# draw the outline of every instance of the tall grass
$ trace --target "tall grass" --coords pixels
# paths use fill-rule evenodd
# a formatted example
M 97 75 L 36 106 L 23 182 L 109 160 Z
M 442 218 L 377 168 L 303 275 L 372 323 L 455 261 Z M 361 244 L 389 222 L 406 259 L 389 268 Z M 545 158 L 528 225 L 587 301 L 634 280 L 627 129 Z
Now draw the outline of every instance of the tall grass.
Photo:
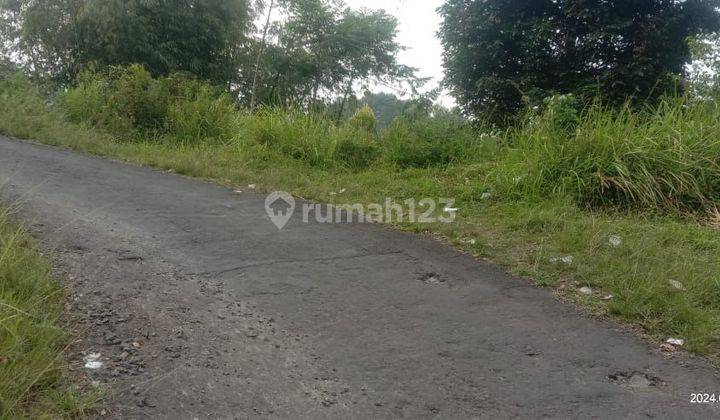
M 487 165 L 492 169 L 483 174 L 483 189 L 496 191 L 509 199 L 543 198 L 551 195 L 570 196 L 578 205 L 594 207 L 620 207 L 679 212 L 713 209 L 717 202 L 720 183 L 720 111 L 715 103 L 690 103 L 684 98 L 669 98 L 645 112 L 637 112 L 628 106 L 615 111 L 596 104 L 580 110 L 571 96 L 551 97 L 541 112 L 530 112 L 523 123 L 506 131 L 489 135 L 455 113 L 438 111 L 431 115 L 400 117 L 378 133 L 373 110 L 364 107 L 350 120 L 338 123 L 318 113 L 272 108 L 251 113 L 235 109 L 228 96 L 198 81 L 176 76 L 154 79 L 141 67 L 113 68 L 104 74 L 89 73 L 82 76 L 76 86 L 60 96 L 58 106 L 70 121 L 102 129 L 121 139 L 152 139 L 172 144 L 222 144 L 250 148 L 266 148 L 315 167 L 361 170 L 382 164 L 403 168 L 424 168 L 463 164 Z
M 0 418 L 68 417 L 83 414 L 88 408 L 89 394 L 83 395 L 64 374 L 63 350 L 68 343 L 68 337 L 59 325 L 58 318 L 64 305 L 64 292 L 51 277 L 47 263 L 41 259 L 31 241 L 22 229 L 9 222 L 7 210 L 0 210 Z
M 578 204 L 594 206 L 617 206 L 678 211 L 695 210 L 715 206 L 720 188 L 720 111 L 715 103 L 698 103 L 690 105 L 683 99 L 667 99 L 657 107 L 644 113 L 635 112 L 629 107 L 614 111 L 595 104 L 584 111 L 573 129 L 568 132 L 558 129 L 558 122 L 552 115 L 546 114 L 530 118 L 524 125 L 508 132 L 512 145 L 491 176 L 506 193 L 516 196 L 560 194 L 571 196 Z

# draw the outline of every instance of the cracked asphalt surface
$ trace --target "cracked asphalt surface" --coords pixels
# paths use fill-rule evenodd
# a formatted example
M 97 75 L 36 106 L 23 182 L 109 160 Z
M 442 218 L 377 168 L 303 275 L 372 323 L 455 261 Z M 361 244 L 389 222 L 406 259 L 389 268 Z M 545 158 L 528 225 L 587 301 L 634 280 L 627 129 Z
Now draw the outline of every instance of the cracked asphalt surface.
M 671 357 L 611 321 L 590 318 L 554 298 L 551 292 L 511 276 L 489 263 L 478 261 L 432 239 L 365 224 L 331 225 L 302 223 L 298 215 L 280 232 L 265 214 L 265 196 L 235 193 L 223 187 L 170 174 L 0 137 L 0 196 L 22 203 L 21 216 L 55 261 L 56 270 L 70 290 L 68 315 L 80 339 L 69 354 L 76 373 L 109 387 L 106 417 L 205 418 L 291 417 L 304 418 L 538 418 L 691 418 L 719 416 L 717 407 L 690 404 L 691 392 L 720 392 L 717 371 L 705 360 L 681 354 Z M 103 369 L 85 370 L 81 358 L 90 353 L 100 353 Z M 430 272 L 444 280 L 434 285 L 424 281 Z

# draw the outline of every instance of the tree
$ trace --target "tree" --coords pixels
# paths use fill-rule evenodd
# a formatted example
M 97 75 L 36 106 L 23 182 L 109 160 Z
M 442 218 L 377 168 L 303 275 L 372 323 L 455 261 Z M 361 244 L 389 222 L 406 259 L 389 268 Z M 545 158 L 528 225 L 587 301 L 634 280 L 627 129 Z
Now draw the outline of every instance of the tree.
M 272 15 L 275 4 L 275 0 L 270 0 L 267 11 L 265 24 L 263 28 L 262 38 L 259 45 L 254 67 L 251 91 L 250 109 L 255 109 L 256 104 L 258 80 L 261 61 L 264 52 L 265 52 L 268 33 L 270 28 Z
M 44 1 L 22 0 L 0 0 L 0 35 L 3 41 L 3 55 L 7 58 L 12 58 L 16 61 L 30 73 L 39 76 L 51 75 L 65 79 L 75 65 L 75 60 L 70 46 L 74 43 L 76 19 L 85 0 L 50 0 Z
M 466 112 L 502 120 L 517 113 L 525 102 L 532 102 L 554 93 L 574 93 L 583 98 L 591 98 L 600 95 L 603 100 L 616 104 L 631 98 L 636 101 L 652 100 L 677 87 L 677 79 L 684 75 L 684 66 L 691 60 L 687 37 L 718 29 L 717 0 L 448 0 L 439 10 L 444 20 L 440 32 L 444 48 L 445 82 Z
M 691 90 L 695 97 L 702 99 L 710 99 L 717 100 L 720 96 L 720 34 L 716 33 L 700 38 L 692 38 L 689 40 L 693 58 L 692 62 L 689 66 L 689 82 Z
M 241 91 L 255 92 L 258 102 L 268 104 L 309 106 L 319 100 L 321 95 L 339 95 L 347 100 L 356 84 L 376 80 L 391 82 L 413 77 L 414 70 L 400 64 L 395 60 L 402 47 L 396 42 L 397 22 L 395 18 L 381 11 L 343 9 L 333 0 L 285 0 L 277 2 L 287 19 L 283 23 L 274 25 L 269 38 L 256 48 L 263 51 L 258 72 L 246 68 L 243 72 L 245 85 L 252 78 L 254 88 L 245 86 Z M 253 102 L 252 95 L 244 100 Z
M 5 0 L 1 5 L 0 14 L 3 18 L 2 33 L 8 37 L 11 49 L 18 53 L 27 68 L 36 73 L 67 82 L 91 62 L 102 66 L 140 63 L 155 76 L 178 72 L 186 72 L 214 82 L 228 82 L 235 76 L 239 58 L 251 21 L 250 8 L 246 0 Z

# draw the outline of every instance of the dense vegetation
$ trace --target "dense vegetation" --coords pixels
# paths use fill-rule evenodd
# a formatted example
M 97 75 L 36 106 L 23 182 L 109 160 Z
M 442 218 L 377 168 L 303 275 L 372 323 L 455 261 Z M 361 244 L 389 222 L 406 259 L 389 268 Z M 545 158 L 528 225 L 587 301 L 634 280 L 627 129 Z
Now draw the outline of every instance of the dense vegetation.
M 720 113 L 713 101 L 688 102 L 687 98 L 665 99 L 657 106 L 638 113 L 628 106 L 613 110 L 599 103 L 581 108 L 571 96 L 557 96 L 549 99 L 542 110 L 528 111 L 518 125 L 501 131 L 478 127 L 455 113 L 440 108 L 403 113 L 379 131 L 372 107 L 359 108 L 353 116 L 340 123 L 320 112 L 306 112 L 296 109 L 268 108 L 251 113 L 237 108 L 227 93 L 202 82 L 179 75 L 155 78 L 139 65 L 110 68 L 106 73 L 83 73 L 74 87 L 56 97 L 54 107 L 71 122 L 103 130 L 124 141 L 144 140 L 166 145 L 230 145 L 242 141 L 252 147 L 267 149 L 316 167 L 363 170 L 382 165 L 423 168 L 453 165 L 482 165 L 487 169 L 473 182 L 479 194 L 494 191 L 509 199 L 536 199 L 553 195 L 567 196 L 582 207 L 640 209 L 677 213 L 713 210 L 718 202 L 720 184 L 720 126 L 716 118 Z M 23 76 L 16 76 L 6 83 L 27 84 Z
M 445 62 L 447 82 L 461 105 L 471 114 L 503 120 L 518 113 L 528 103 L 535 105 L 553 94 L 571 94 L 584 99 L 601 97 L 603 101 L 622 106 L 629 97 L 636 102 L 654 101 L 669 92 L 681 91 L 685 67 L 691 58 L 688 38 L 720 30 L 719 1 L 697 0 L 612 1 L 584 0 L 536 1 L 528 2 L 512 0 L 448 0 L 440 10 L 445 20 L 440 34 L 445 48 Z
M 717 36 L 702 35 L 719 25 L 714 0 L 625 2 L 552 1 L 544 2 L 448 0 L 440 13 L 446 18 L 441 33 L 446 49 L 447 82 L 462 108 L 451 110 L 432 104 L 435 92 L 420 94 L 413 70 L 397 63 L 396 20 L 382 11 L 348 9 L 331 0 L 194 0 L 183 2 L 67 0 L 11 0 L 0 3 L 0 29 L 10 53 L 0 60 L 0 133 L 216 180 L 239 189 L 250 183 L 267 190 L 281 189 L 312 199 L 340 204 L 384 202 L 386 198 L 454 197 L 460 219 L 454 224 L 398 224 L 403 228 L 438 234 L 476 255 L 490 258 L 598 311 L 638 325 L 655 338 L 684 337 L 689 350 L 720 357 L 720 209 L 720 121 Z M 63 389 L 57 375 L 26 393 L 7 392 L 17 411 Z M 415 93 L 410 100 L 356 89 L 376 83 L 400 83 Z M 705 58 L 705 73 L 684 74 L 691 51 Z M 14 240 L 1 242 L 6 255 L 34 255 Z M 58 354 L 61 339 L 48 336 L 47 355 Z M 46 271 L 29 271 L 40 284 L 48 284 Z M 26 299 L 45 299 L 45 288 L 29 292 Z M 15 340 L 18 335 L 0 331 L 0 340 Z M 581 286 L 592 287 L 591 295 L 578 293 Z M 273 11 L 280 9 L 283 20 L 272 20 Z M 0 277 L 4 291 L 14 282 Z M 251 35 L 253 17 L 262 23 Z M 54 320 L 56 307 L 43 314 Z
M 317 103 L 324 104 L 329 97 L 341 95 L 343 105 L 358 84 L 404 82 L 416 86 L 423 82 L 414 77 L 414 70 L 397 63 L 397 52 L 403 48 L 396 42 L 397 20 L 386 12 L 345 8 L 335 0 L 281 0 L 263 1 L 229 0 L 148 1 L 140 0 L 4 0 L 0 5 L 0 49 L 6 57 L 13 57 L 24 71 L 50 89 L 68 85 L 82 73 L 95 68 L 139 63 L 155 77 L 176 73 L 186 74 L 209 82 L 231 92 L 237 101 L 252 108 L 257 104 L 276 104 L 308 107 Z M 260 28 L 253 27 L 253 17 L 267 15 L 266 23 Z M 270 19 L 274 10 L 285 16 L 282 21 Z M 259 39 L 251 36 L 253 28 L 263 34 Z
M 64 292 L 50 276 L 48 264 L 39 257 L 32 242 L 26 234 L 8 220 L 8 210 L 3 208 L 0 212 L 0 286 L 0 358 L 0 418 L 58 418 L 83 415 L 92 399 L 92 393 L 82 393 L 63 376 L 63 358 L 61 353 L 68 344 L 68 337 L 58 324 L 58 318 L 64 305 Z

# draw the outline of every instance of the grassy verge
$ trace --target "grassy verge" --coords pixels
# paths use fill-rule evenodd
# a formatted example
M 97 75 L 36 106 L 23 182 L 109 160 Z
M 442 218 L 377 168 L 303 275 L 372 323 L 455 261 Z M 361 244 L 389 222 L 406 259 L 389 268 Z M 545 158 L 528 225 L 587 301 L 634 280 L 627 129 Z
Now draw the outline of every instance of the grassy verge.
M 51 277 L 48 265 L 40 256 L 28 236 L 19 228 L 9 222 L 7 210 L 0 210 L 0 418 L 66 418 L 83 416 L 88 410 L 93 398 L 90 394 L 81 392 L 64 374 L 63 352 L 68 343 L 68 337 L 57 322 L 64 303 L 63 291 Z
M 662 116 L 661 121 L 647 126 L 627 112 L 614 119 L 600 114 L 577 127 L 574 141 L 554 140 L 564 128 L 542 120 L 503 139 L 476 144 L 469 140 L 454 141 L 460 152 L 445 149 L 449 143 L 425 142 L 427 138 L 444 138 L 431 127 L 419 128 L 397 125 L 380 135 L 380 151 L 373 152 L 361 141 L 343 148 L 343 132 L 310 120 L 294 125 L 292 116 L 269 112 L 260 116 L 237 115 L 237 135 L 232 141 L 178 141 L 166 135 L 133 135 L 132 141 L 120 141 L 124 136 L 67 122 L 64 111 L 47 105 L 37 94 L 7 95 L 0 101 L 0 132 L 86 152 L 209 179 L 241 189 L 252 183 L 262 190 L 281 189 L 306 198 L 329 203 L 382 203 L 386 199 L 456 197 L 459 219 L 454 224 L 399 225 L 404 229 L 436 234 L 475 255 L 489 259 L 583 304 L 595 313 L 608 314 L 638 327 L 656 339 L 684 338 L 688 350 L 716 358 L 720 355 L 720 233 L 690 214 L 664 210 L 684 205 L 703 206 L 717 184 L 716 162 L 701 157 L 718 144 L 704 141 L 716 133 L 707 126 L 679 115 Z M 350 151 L 348 162 L 366 161 L 366 153 L 380 153 L 370 164 L 332 164 L 340 157 L 338 150 Z M 696 135 L 686 142 L 678 142 L 673 136 L 682 128 Z M 609 204 L 626 201 L 630 206 L 590 206 L 599 197 Z M 446 154 L 456 157 L 435 162 L 427 160 Z M 445 128 L 457 140 L 465 132 Z M 334 138 L 331 143 L 316 144 L 317 139 Z M 680 161 L 682 155 L 697 158 L 694 162 Z M 591 287 L 593 294 L 580 293 L 581 287 Z M 460 153 L 473 158 L 457 158 Z

